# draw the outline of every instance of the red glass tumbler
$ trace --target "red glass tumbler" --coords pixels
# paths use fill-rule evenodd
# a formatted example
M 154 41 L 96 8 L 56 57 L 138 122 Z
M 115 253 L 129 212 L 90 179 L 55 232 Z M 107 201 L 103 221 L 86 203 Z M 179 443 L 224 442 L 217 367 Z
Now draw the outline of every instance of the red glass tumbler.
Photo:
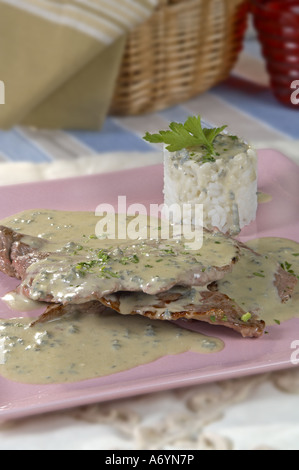
M 274 94 L 279 101 L 284 104 L 299 109 L 299 0 L 251 0 L 255 27 L 256 27 L 261 45 L 263 54 L 266 60 L 267 66 L 271 81 L 271 86 Z

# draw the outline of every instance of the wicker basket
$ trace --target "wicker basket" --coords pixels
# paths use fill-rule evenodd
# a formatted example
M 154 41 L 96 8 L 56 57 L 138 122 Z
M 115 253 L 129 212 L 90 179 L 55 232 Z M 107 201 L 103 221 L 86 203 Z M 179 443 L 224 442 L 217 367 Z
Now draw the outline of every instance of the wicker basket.
M 114 115 L 133 115 L 160 110 L 187 100 L 207 90 L 228 77 L 235 63 L 242 48 L 243 40 L 247 24 L 248 0 L 159 0 L 159 6 L 151 18 L 129 34 L 124 57 L 111 108 L 110 113 Z

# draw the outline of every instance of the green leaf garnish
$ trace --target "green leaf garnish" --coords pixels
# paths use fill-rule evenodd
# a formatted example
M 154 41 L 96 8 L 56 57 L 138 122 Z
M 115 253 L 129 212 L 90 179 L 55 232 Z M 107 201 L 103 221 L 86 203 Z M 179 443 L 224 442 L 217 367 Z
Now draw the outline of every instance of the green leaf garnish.
M 292 268 L 292 264 L 287 262 L 286 260 L 285 263 L 281 263 L 280 265 L 282 268 L 283 269 L 290 274 L 296 276 L 296 275 L 293 269 L 290 268 Z
M 202 128 L 201 120 L 201 116 L 195 116 L 193 117 L 189 117 L 184 124 L 173 122 L 169 125 L 170 130 L 165 131 L 161 131 L 157 134 L 151 134 L 147 132 L 144 138 L 147 142 L 154 143 L 163 143 L 169 145 L 165 148 L 170 152 L 174 152 L 186 149 L 203 146 L 211 154 L 216 153 L 213 145 L 215 138 L 228 126 L 224 126 L 220 128 L 208 129 Z
M 257 272 L 255 272 L 251 273 L 255 276 L 265 278 L 265 275 L 261 273 Z
M 250 312 L 245 313 L 247 314 L 242 315 L 241 320 L 242 321 L 246 323 L 252 318 L 252 316 Z
M 163 249 L 163 251 L 167 254 L 175 254 L 174 250 L 171 248 L 169 249 Z

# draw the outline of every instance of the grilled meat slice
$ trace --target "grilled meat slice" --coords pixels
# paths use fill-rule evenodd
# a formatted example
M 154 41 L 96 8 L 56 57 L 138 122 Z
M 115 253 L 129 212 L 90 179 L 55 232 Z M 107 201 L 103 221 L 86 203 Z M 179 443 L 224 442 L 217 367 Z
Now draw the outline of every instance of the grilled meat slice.
M 82 303 L 100 299 L 104 295 L 119 291 L 141 291 L 150 294 L 167 291 L 176 285 L 205 285 L 223 278 L 231 270 L 238 259 L 240 249 L 237 241 L 218 233 L 204 232 L 204 250 L 186 250 L 186 241 L 182 239 L 157 239 L 119 242 L 110 247 L 100 239 L 92 240 L 92 244 L 87 243 L 79 245 L 76 239 L 54 250 L 51 240 L 15 232 L 10 228 L 3 226 L 0 229 L 0 270 L 5 273 L 22 281 L 18 289 L 20 293 L 36 301 L 59 303 Z M 223 247 L 224 257 L 219 246 Z
M 276 287 L 279 296 L 282 302 L 283 303 L 287 302 L 291 298 L 298 281 L 296 277 L 292 275 L 291 275 L 280 266 L 279 265 L 277 271 L 275 274 L 274 286 Z
M 108 307 L 121 314 L 140 315 L 156 320 L 174 321 L 182 319 L 203 321 L 213 325 L 220 325 L 234 330 L 239 333 L 244 337 L 260 337 L 263 333 L 266 324 L 255 315 L 247 319 L 246 313 L 227 296 L 218 292 L 201 291 L 200 298 L 195 303 L 191 303 L 194 296 L 191 289 L 177 287 L 167 292 L 160 293 L 154 296 L 150 296 L 143 293 L 138 293 L 120 292 L 103 297 L 99 303 L 94 301 L 79 305 L 52 305 L 48 307 L 44 314 L 32 323 L 32 325 L 49 321 L 59 318 L 72 312 L 74 308 L 85 314 L 91 309 L 95 309 L 100 313 L 104 308 Z
M 97 301 L 92 301 L 82 304 L 69 304 L 65 305 L 59 304 L 55 304 L 49 305 L 46 309 L 44 313 L 31 323 L 31 327 L 37 324 L 50 322 L 60 318 L 68 314 L 71 314 L 77 311 L 85 315 L 91 312 L 95 312 L 100 313 L 106 309 L 105 305 Z
M 0 226 L 0 271 L 12 277 L 22 280 L 26 274 L 27 268 L 34 263 L 49 256 L 49 253 L 44 249 L 45 243 L 42 239 L 35 237 L 30 237 L 30 245 L 26 241 L 26 237 L 22 234 L 15 231 L 8 227 Z
M 151 299 L 144 294 L 138 295 L 126 293 L 118 293 L 103 297 L 100 302 L 120 313 L 136 315 L 137 314 L 142 315 L 154 320 L 169 320 L 173 321 L 181 319 L 202 321 L 214 325 L 220 325 L 234 330 L 239 333 L 244 337 L 260 337 L 263 333 L 266 323 L 253 314 L 249 315 L 225 294 L 195 288 L 191 289 L 176 287 L 169 291 L 158 294 Z

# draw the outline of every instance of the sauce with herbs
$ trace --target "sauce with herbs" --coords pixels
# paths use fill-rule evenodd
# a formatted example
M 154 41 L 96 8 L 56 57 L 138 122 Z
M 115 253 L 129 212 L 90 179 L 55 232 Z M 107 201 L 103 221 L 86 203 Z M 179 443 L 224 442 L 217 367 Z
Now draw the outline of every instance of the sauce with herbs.
M 274 283 L 274 277 L 278 267 L 278 262 L 290 275 L 299 276 L 299 244 L 293 241 L 280 238 L 262 238 L 247 242 L 248 246 L 262 256 L 257 256 L 249 250 L 242 250 L 242 255 L 231 273 L 227 273 L 224 278 L 217 283 L 219 291 L 227 295 L 232 299 L 246 312 L 256 313 L 268 325 L 282 322 L 295 317 L 299 317 L 299 281 L 296 286 L 292 298 L 283 304 Z M 185 311 L 188 305 L 200 305 L 202 301 L 201 293 L 206 290 L 207 286 L 189 288 L 178 286 L 169 291 L 174 294 L 178 293 L 182 296 L 167 303 L 167 309 L 165 306 L 159 307 L 159 297 L 147 295 L 143 293 L 122 294 L 117 296 L 119 303 L 119 312 L 125 316 L 136 312 L 142 315 L 148 312 L 152 312 L 154 318 L 171 320 L 173 313 Z M 106 297 L 113 302 L 114 294 Z
M 143 237 L 120 239 L 114 232 L 114 225 L 124 227 L 129 231 L 135 220 L 119 215 L 112 215 L 106 224 L 111 237 L 98 225 L 102 222 L 93 213 L 50 211 L 28 211 L 0 222 L 23 235 L 22 242 L 39 251 L 51 254 L 46 258 L 32 264 L 26 271 L 26 275 L 20 287 L 20 291 L 26 288 L 26 296 L 33 300 L 60 303 L 78 303 L 91 300 L 96 300 L 106 294 L 121 290 L 130 291 L 143 291 L 151 295 L 168 289 L 180 282 L 190 284 L 203 285 L 207 283 L 207 277 L 213 269 L 213 276 L 223 277 L 220 269 L 216 271 L 214 267 L 227 267 L 238 254 L 238 249 L 234 241 L 226 238 L 220 233 L 205 233 L 203 247 L 195 250 L 193 244 L 183 236 L 168 238 L 158 233 L 160 227 L 156 225 L 156 236 L 152 234 L 151 238 L 146 238 L 152 227 L 147 218 L 142 219 L 144 227 L 138 230 L 143 233 Z
M 196 162 L 197 164 L 212 163 L 218 160 L 223 160 L 227 162 L 235 158 L 236 155 L 244 153 L 246 154 L 250 148 L 250 147 L 247 143 L 235 136 L 224 133 L 217 135 L 213 143 L 214 151 L 212 154 L 205 146 L 195 147 L 191 149 L 184 149 L 173 153 L 173 158 L 177 160 L 176 165 L 183 167 L 184 164 L 190 160 Z
M 28 276 L 37 273 L 29 289 L 29 300 L 18 293 L 8 293 L 3 299 L 12 309 L 26 311 L 37 308 L 44 292 L 51 293 L 56 302 L 77 303 L 78 297 L 91 301 L 96 288 L 98 295 L 116 288 L 118 282 L 127 289 L 143 289 L 146 285 L 149 292 L 176 281 L 179 272 L 190 272 L 195 266 L 200 278 L 212 263 L 220 266 L 228 264 L 237 254 L 236 246 L 219 235 L 205 237 L 204 248 L 199 251 L 190 251 L 186 241 L 167 239 L 161 243 L 160 227 L 156 224 L 153 231 L 148 219 L 143 218 L 141 230 L 146 228 L 146 236 L 133 242 L 129 239 L 109 237 L 115 228 L 110 219 L 106 219 L 106 231 L 99 232 L 99 219 L 92 213 L 38 210 L 26 211 L 0 223 L 24 235 L 22 241 L 37 250 L 52 253 L 47 259 L 35 262 L 28 270 Z M 222 341 L 182 329 L 169 323 L 153 323 L 147 319 L 139 317 L 125 318 L 113 312 L 85 314 L 83 305 L 81 313 L 74 313 L 62 319 L 29 327 L 33 319 L 20 318 L 0 321 L 1 366 L 0 373 L 10 379 L 31 383 L 69 382 L 111 374 L 153 361 L 167 354 L 177 354 L 191 350 L 200 353 L 219 352 L 224 346 Z M 117 236 L 124 228 L 133 230 L 132 218 L 116 216 Z M 153 236 L 148 241 L 148 228 Z
M 166 355 L 173 355 L 191 351 L 203 354 L 220 352 L 225 346 L 221 340 L 183 329 L 167 321 L 155 321 L 139 316 L 129 316 L 133 297 L 122 305 L 124 316 L 107 309 L 103 312 L 86 312 L 75 305 L 73 311 L 60 319 L 30 327 L 33 318 L 17 318 L 0 320 L 0 374 L 9 379 L 25 383 L 68 383 L 112 374 L 154 361 Z M 299 272 L 299 244 L 293 241 L 277 238 L 265 238 L 251 241 L 247 244 L 262 255 L 258 261 L 248 253 L 243 255 L 230 274 L 226 274 L 224 279 L 218 282 L 219 290 L 230 296 L 246 311 L 256 312 L 270 325 L 295 317 L 299 317 L 298 305 L 299 297 L 298 285 L 291 301 L 282 304 L 273 285 L 273 278 L 278 262 L 290 273 L 297 276 Z M 58 213 L 54 211 L 31 211 L 13 219 L 5 220 L 6 224 L 16 230 L 41 240 L 58 253 L 70 253 L 70 259 L 79 255 L 90 256 L 98 246 L 98 241 L 94 236 L 95 220 L 93 214 L 83 216 L 75 213 Z M 223 262 L 233 255 L 233 245 L 227 247 L 210 239 L 207 243 L 208 255 Z M 135 263 L 125 257 L 126 265 L 119 264 L 119 256 L 126 256 L 118 252 L 118 266 L 125 266 L 138 265 L 142 273 L 148 269 L 144 263 L 153 265 L 153 256 L 145 256 L 150 252 L 146 251 L 142 262 Z M 40 303 L 26 304 L 28 308 L 24 308 L 22 298 L 11 295 L 5 299 L 12 308 L 26 310 L 37 307 Z M 139 292 L 137 299 L 145 308 L 144 299 L 150 304 L 148 295 Z M 169 268 L 161 263 L 161 271 L 156 269 L 155 273 L 164 276 L 165 272 L 169 273 Z M 200 294 L 200 287 L 190 290 L 195 296 Z M 105 241 L 107 248 L 114 244 L 112 240 Z M 170 308 L 179 309 L 181 305 L 173 303 Z M 70 287 L 70 279 L 65 279 L 66 285 Z M 32 239 L 28 238 L 28 243 L 32 243 Z
M 277 262 L 292 275 L 299 276 L 299 243 L 287 239 L 274 237 L 267 237 L 253 240 L 245 243 L 256 252 L 262 255 L 260 258 L 252 255 L 250 251 L 246 251 L 234 268 L 232 272 L 227 274 L 224 279 L 218 282 L 219 290 L 235 300 L 237 304 L 246 311 L 258 314 L 266 323 L 266 325 L 272 325 L 286 321 L 292 318 L 299 318 L 299 281 L 297 284 L 291 299 L 283 304 L 274 285 L 274 276 L 277 271 Z
M 103 313 L 91 312 L 87 314 L 82 311 L 74 312 L 59 319 L 45 324 L 40 324 L 30 328 L 31 318 L 23 318 L 0 321 L 0 374 L 9 379 L 15 381 L 34 384 L 59 383 L 69 383 L 108 375 L 127 370 L 156 360 L 166 355 L 175 355 L 189 351 L 204 354 L 219 352 L 223 349 L 224 343 L 219 339 L 208 337 L 196 332 L 189 331 L 167 322 L 152 321 L 142 317 L 127 317 L 117 314 L 111 310 L 106 309 Z

